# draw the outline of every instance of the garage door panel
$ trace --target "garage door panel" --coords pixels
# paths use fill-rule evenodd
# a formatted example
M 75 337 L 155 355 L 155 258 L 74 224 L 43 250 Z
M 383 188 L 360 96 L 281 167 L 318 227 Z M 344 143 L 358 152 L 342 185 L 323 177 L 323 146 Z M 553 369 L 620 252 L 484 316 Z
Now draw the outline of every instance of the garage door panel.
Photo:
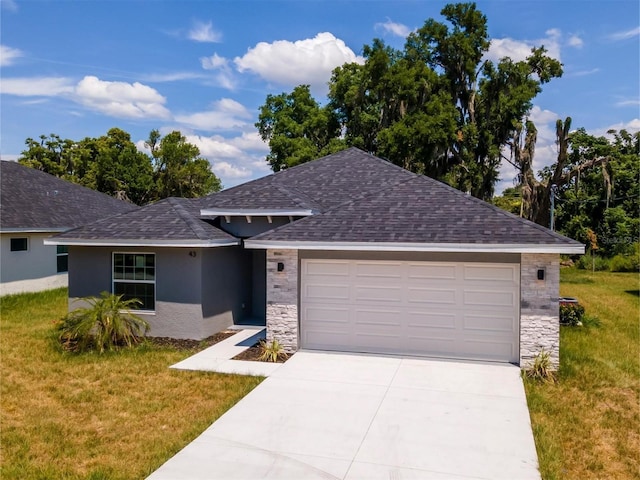
M 305 317 L 308 321 L 313 322 L 338 323 L 349 324 L 350 315 L 349 308 L 345 307 L 344 308 L 326 307 L 318 305 L 308 306 L 304 307 Z
M 456 320 L 457 316 L 455 313 L 445 312 L 410 311 L 406 312 L 406 322 L 409 333 L 413 333 L 430 328 L 447 328 L 452 329 L 456 328 Z
M 515 269 L 509 266 L 503 267 L 493 265 L 489 266 L 477 265 L 468 265 L 464 267 L 464 279 L 470 281 L 474 280 L 500 282 L 500 281 L 509 282 L 517 281 Z
M 381 285 L 382 286 L 356 286 L 354 289 L 354 300 L 357 302 L 364 302 L 368 301 L 375 302 L 389 302 L 396 303 L 401 302 L 403 295 L 403 289 L 399 287 L 393 287 Z
M 465 290 L 463 295 L 464 301 L 464 305 L 469 307 L 478 306 L 505 307 L 514 307 L 515 303 L 515 297 L 514 292 L 508 291 L 473 290 Z
M 491 333 L 496 332 L 501 332 L 512 333 L 514 329 L 513 315 L 509 316 L 489 315 L 476 315 L 471 314 L 467 315 L 464 315 L 463 328 L 467 330 L 484 331 Z
M 408 278 L 415 280 L 454 280 L 456 277 L 456 266 L 449 264 L 435 264 L 411 263 L 408 266 Z
M 310 276 L 340 276 L 349 277 L 349 263 L 345 261 L 341 262 L 313 261 L 307 261 L 304 270 L 305 275 Z
M 408 287 L 408 301 L 412 303 L 433 304 L 447 304 L 454 305 L 456 302 L 456 289 L 430 288 L 424 288 Z
M 398 311 L 378 310 L 355 308 L 354 313 L 356 328 L 360 329 L 363 328 L 367 328 L 373 326 L 387 326 L 400 328 L 402 324 L 402 313 Z
M 305 287 L 305 298 L 311 301 L 326 300 L 330 301 L 343 300 L 349 300 L 349 284 L 312 284 Z
M 519 281 L 519 266 L 515 264 L 457 263 L 451 262 L 413 262 L 303 259 L 301 271 L 301 342 L 303 347 L 329 350 L 435 356 L 470 359 L 517 362 L 518 357 Z
M 370 263 L 360 262 L 355 263 L 355 273 L 356 277 L 362 278 L 364 277 L 390 279 L 399 279 L 402 275 L 402 264 L 398 263 L 392 263 L 372 262 Z

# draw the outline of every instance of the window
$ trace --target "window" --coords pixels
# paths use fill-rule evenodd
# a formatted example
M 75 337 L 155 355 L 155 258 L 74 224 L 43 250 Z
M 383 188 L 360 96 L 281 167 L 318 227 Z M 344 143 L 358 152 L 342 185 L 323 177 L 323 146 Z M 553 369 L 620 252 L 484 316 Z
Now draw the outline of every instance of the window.
M 10 241 L 10 250 L 13 251 L 27 251 L 28 249 L 28 239 L 26 238 L 11 238 Z
M 132 299 L 139 299 L 142 303 L 137 308 L 151 311 L 155 310 L 155 254 L 139 253 L 113 253 L 113 294 L 122 295 L 125 300 Z
M 58 245 L 56 253 L 57 263 L 57 272 L 59 273 L 68 272 L 68 246 L 64 245 Z

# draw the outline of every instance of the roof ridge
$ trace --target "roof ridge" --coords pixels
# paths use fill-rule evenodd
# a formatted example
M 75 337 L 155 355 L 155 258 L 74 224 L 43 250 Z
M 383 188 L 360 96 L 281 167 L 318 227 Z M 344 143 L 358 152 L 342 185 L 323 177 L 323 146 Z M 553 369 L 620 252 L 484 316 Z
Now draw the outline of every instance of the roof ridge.
M 305 194 L 295 187 L 287 186 L 273 182 L 273 186 L 276 188 L 300 206 L 306 208 L 308 208 L 312 210 L 316 209 L 321 210 L 318 206 L 312 199 L 308 198 Z

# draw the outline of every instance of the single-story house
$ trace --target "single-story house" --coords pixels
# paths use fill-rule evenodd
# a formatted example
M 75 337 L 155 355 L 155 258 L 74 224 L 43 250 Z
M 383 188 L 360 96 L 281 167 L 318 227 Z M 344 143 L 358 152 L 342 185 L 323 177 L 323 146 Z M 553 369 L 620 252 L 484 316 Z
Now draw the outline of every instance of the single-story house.
M 152 336 L 202 339 L 233 324 L 267 325 L 267 339 L 277 338 L 290 353 L 300 348 L 486 360 L 524 365 L 545 348 L 557 365 L 559 346 L 559 254 L 583 254 L 585 246 L 538 225 L 522 219 L 425 176 L 417 175 L 354 147 L 199 199 L 169 198 L 128 213 L 124 213 L 60 234 L 46 242 L 53 245 L 69 245 L 69 301 L 72 310 L 80 297 L 111 291 L 142 299 L 141 314 L 148 315 Z
M 139 207 L 96 191 L 69 182 L 35 169 L 24 166 L 12 161 L 0 161 L 0 295 L 37 291 L 67 286 L 67 247 L 63 245 L 45 245 L 43 240 L 53 235 L 115 214 L 131 211 Z

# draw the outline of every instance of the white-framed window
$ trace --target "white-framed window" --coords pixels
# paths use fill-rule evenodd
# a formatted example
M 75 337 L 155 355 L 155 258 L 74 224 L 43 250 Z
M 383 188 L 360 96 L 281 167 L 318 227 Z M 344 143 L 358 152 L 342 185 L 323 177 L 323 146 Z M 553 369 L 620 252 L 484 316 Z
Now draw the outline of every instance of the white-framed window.
M 119 295 L 123 295 L 124 300 L 133 299 L 137 299 L 142 303 L 137 308 L 141 310 L 150 311 L 155 311 L 155 253 L 121 252 L 113 252 L 112 257 L 112 293 Z
M 28 238 L 26 237 L 21 237 L 17 238 L 11 238 L 10 241 L 10 251 L 27 251 L 28 249 Z
M 57 245 L 56 248 L 57 272 L 57 273 L 61 273 L 68 272 L 68 246 L 64 245 Z

